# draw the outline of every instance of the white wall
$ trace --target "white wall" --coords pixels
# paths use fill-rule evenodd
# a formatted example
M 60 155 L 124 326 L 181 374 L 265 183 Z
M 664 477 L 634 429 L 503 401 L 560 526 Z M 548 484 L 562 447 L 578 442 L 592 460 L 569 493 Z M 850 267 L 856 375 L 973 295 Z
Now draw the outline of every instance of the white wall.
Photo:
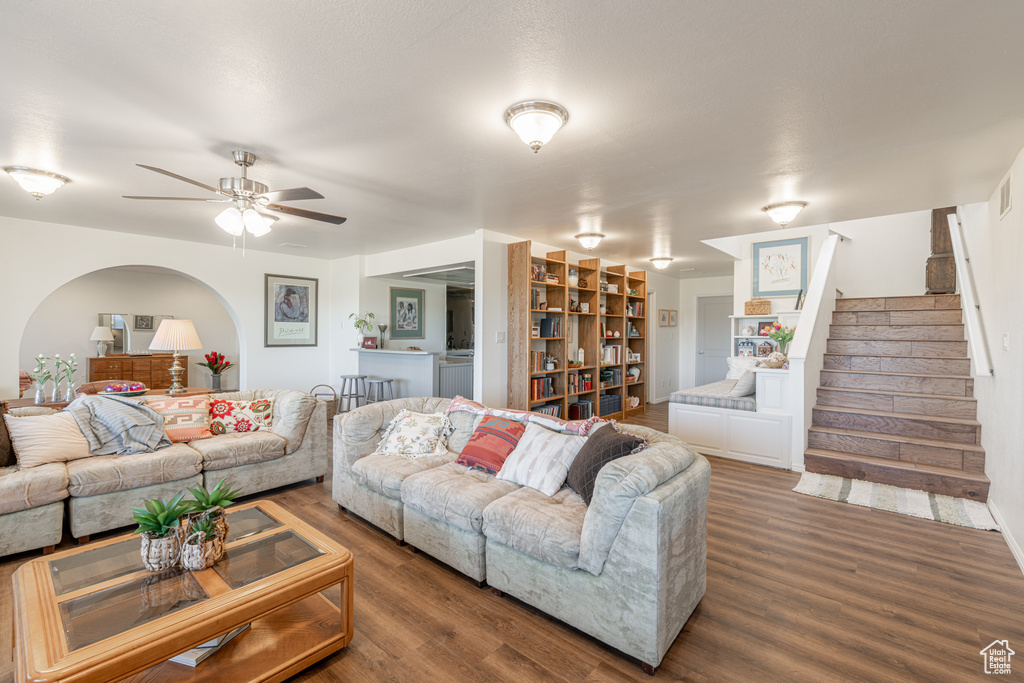
M 687 389 L 695 386 L 697 335 L 696 327 L 698 298 L 702 296 L 723 296 L 734 295 L 734 278 L 730 276 L 717 276 L 715 277 L 682 279 L 679 283 L 679 324 L 677 328 L 680 332 L 678 351 L 679 362 L 679 389 Z M 659 307 L 668 309 L 659 300 Z M 657 326 L 657 319 L 653 322 Z
M 679 388 L 681 367 L 680 339 L 686 332 L 686 326 L 681 314 L 680 280 L 655 272 L 648 272 L 648 292 L 655 294 L 654 299 L 648 296 L 649 306 L 647 326 L 648 346 L 648 372 L 646 376 L 649 400 L 656 402 L 668 400 L 669 394 Z M 680 311 L 676 327 L 658 327 L 658 309 L 668 309 Z
M 925 295 L 925 272 L 927 259 L 930 254 L 930 238 L 931 210 L 922 211 L 828 224 L 829 228 L 845 238 L 836 260 L 835 287 L 842 291 L 845 298 L 908 296 Z
M 196 244 L 178 240 L 105 231 L 65 225 L 0 217 L 0 271 L 18 296 L 7 296 L 2 311 L 6 328 L 16 333 L 0 335 L 0 396 L 16 396 L 21 336 L 38 306 L 56 289 L 82 275 L 101 269 L 129 265 L 153 265 L 171 270 L 207 287 L 226 308 L 239 330 L 239 369 L 237 380 L 242 388 L 289 388 L 308 390 L 314 385 L 326 381 L 330 364 L 330 267 L 326 260 L 251 251 L 245 256 L 231 248 Z M 319 309 L 320 319 L 318 347 L 264 348 L 264 275 L 268 273 L 317 278 L 321 283 Z M 45 258 L 30 257 L 39 253 L 40 245 L 47 245 Z M 54 321 L 54 329 L 60 328 L 61 321 Z
M 446 336 L 446 288 L 444 284 L 434 284 L 426 282 L 373 277 L 362 280 L 360 292 L 360 314 L 371 312 L 375 315 L 374 324 L 388 324 L 386 345 L 388 349 L 403 349 L 413 346 L 430 351 L 444 351 Z M 424 339 L 392 339 L 393 327 L 390 323 L 390 291 L 392 287 L 424 290 L 424 302 L 422 315 L 424 327 Z M 370 336 L 379 336 L 379 330 L 375 329 Z
M 477 295 L 475 300 L 477 336 L 474 363 L 474 398 L 488 406 L 497 407 L 507 407 L 508 401 L 507 385 L 508 277 L 507 244 L 521 240 L 514 237 L 487 230 L 478 230 L 476 234 L 476 279 L 475 283 Z M 497 341 L 500 334 L 503 341 Z
M 975 377 L 974 394 L 978 401 L 978 418 L 982 425 L 981 444 L 986 452 L 986 473 L 991 481 L 989 503 L 1019 564 L 1024 569 L 1024 435 L 1021 428 L 1024 399 L 1024 318 L 1019 294 L 1024 290 L 1024 271 L 1019 263 L 1024 249 L 1024 151 L 1013 163 L 1012 208 L 1006 216 L 999 218 L 999 192 L 997 188 L 987 203 L 964 206 L 963 221 L 966 247 L 977 292 L 983 326 L 986 332 L 994 375 L 990 377 Z M 1009 350 L 1003 347 L 1003 334 L 1009 335 Z
M 80 359 L 79 370 L 75 376 L 76 384 L 87 382 L 87 357 L 96 355 L 96 342 L 88 341 L 101 313 L 170 315 L 180 319 L 192 319 L 204 349 L 189 352 L 189 385 L 210 387 L 209 371 L 193 364 L 203 361 L 203 355 L 211 351 L 222 353 L 236 366 L 223 374 L 223 388 L 232 390 L 238 386 L 238 340 L 235 326 L 224 306 L 205 288 L 177 274 L 117 269 L 106 269 L 82 276 L 60 287 L 47 297 L 33 313 L 22 335 L 19 358 L 20 368 L 29 370 L 35 367 L 34 356 L 40 353 L 49 356 L 59 352 L 66 359 L 73 351 Z M 155 333 L 131 330 L 130 336 L 132 349 L 147 349 Z

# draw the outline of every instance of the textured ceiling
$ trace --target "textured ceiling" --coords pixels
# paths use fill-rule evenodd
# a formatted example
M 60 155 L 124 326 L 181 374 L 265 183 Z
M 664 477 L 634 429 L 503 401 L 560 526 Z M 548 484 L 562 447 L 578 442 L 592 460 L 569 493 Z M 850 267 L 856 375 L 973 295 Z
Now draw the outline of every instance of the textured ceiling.
M 563 0 L 376 2 L 49 2 L 6 0 L 0 30 L 6 56 L 0 64 L 0 165 L 23 164 L 69 175 L 73 183 L 37 203 L 7 178 L 0 178 L 0 214 L 208 243 L 230 243 L 212 221 L 219 205 L 124 201 L 121 194 L 201 196 L 202 190 L 134 166 L 148 163 L 209 183 L 236 172 L 229 151 L 243 147 L 261 156 L 250 176 L 275 188 L 310 186 L 327 198 L 293 205 L 349 217 L 339 228 L 287 216 L 248 247 L 329 258 L 415 245 L 487 228 L 570 248 L 579 229 L 598 228 L 609 236 L 594 255 L 634 262 L 665 253 L 678 259 L 669 272 L 686 277 L 731 271 L 727 259 L 698 240 L 771 229 L 761 205 L 795 198 L 810 202 L 794 227 L 986 199 L 1024 143 L 1024 2 L 912 0 L 804 1 Z M 503 111 L 516 100 L 553 99 L 568 108 L 571 120 L 539 154 L 534 154 L 503 124 Z

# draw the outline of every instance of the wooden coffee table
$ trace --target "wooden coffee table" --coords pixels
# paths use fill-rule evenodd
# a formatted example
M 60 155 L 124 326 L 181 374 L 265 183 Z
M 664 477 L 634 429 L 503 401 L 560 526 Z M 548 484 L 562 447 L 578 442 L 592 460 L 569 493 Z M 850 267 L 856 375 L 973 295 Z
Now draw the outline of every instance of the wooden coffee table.
M 270 501 L 228 507 L 230 528 L 225 557 L 210 569 L 194 573 L 177 568 L 151 574 L 141 564 L 139 536 L 121 536 L 30 561 L 19 568 L 13 576 L 16 681 L 104 681 L 125 679 L 136 681 L 280 681 L 348 645 L 352 637 L 353 559 L 350 552 Z M 252 626 L 195 668 L 165 660 L 249 622 Z

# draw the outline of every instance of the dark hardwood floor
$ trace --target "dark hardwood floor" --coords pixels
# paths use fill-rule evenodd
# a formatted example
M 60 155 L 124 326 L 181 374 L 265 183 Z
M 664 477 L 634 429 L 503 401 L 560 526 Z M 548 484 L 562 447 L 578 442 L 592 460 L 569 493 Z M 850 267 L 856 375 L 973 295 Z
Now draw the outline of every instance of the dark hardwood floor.
M 712 458 L 707 593 L 660 667 L 655 681 L 964 681 L 984 678 L 980 650 L 995 639 L 1007 639 L 1018 652 L 1024 644 L 1024 578 L 1000 534 L 971 530 L 792 493 L 799 474 Z M 296 485 L 266 495 L 345 543 L 356 556 L 355 636 L 349 648 L 295 677 L 302 681 L 649 681 L 636 662 L 514 600 L 500 599 L 428 557 L 397 546 L 391 538 L 356 518 L 340 512 L 330 496 L 330 475 L 325 484 Z M 13 680 L 10 656 L 10 574 L 34 553 L 0 561 L 0 605 L 6 621 L 0 631 L 0 681 Z M 667 426 L 667 404 L 660 404 L 638 422 L 664 430 Z

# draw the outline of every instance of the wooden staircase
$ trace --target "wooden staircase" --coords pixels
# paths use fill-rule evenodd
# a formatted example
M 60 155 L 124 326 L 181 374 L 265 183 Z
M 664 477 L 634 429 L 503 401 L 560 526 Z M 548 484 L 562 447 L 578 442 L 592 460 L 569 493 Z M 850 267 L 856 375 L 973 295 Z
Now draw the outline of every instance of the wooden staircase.
M 990 483 L 984 472 L 984 451 L 980 445 L 981 426 L 976 417 L 976 406 L 958 295 L 930 295 L 917 297 L 838 299 L 830 331 L 805 458 L 806 471 L 870 481 L 986 502 Z

